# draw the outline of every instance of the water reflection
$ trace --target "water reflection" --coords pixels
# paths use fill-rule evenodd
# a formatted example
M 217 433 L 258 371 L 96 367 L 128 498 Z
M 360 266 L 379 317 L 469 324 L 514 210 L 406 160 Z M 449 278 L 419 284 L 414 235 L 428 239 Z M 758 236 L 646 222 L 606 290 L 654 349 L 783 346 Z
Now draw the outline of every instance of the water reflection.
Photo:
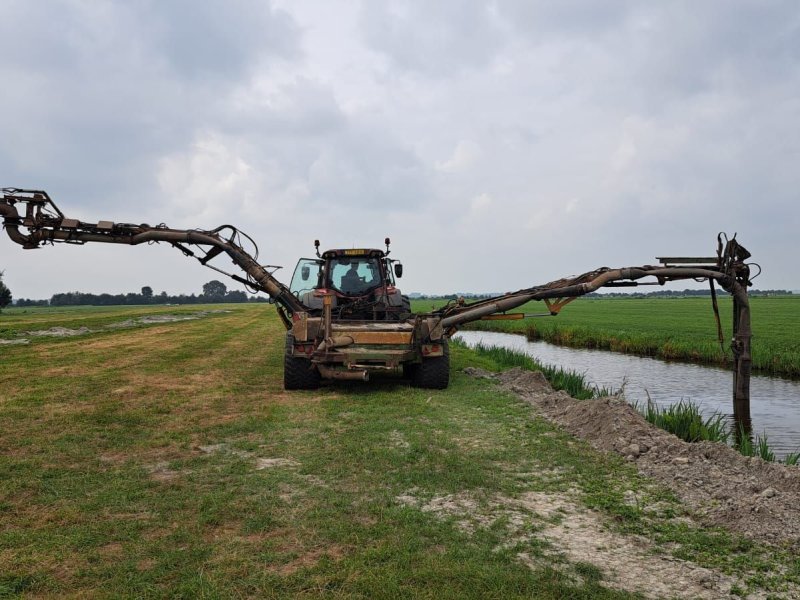
M 472 346 L 482 341 L 486 345 L 500 346 L 524 352 L 543 363 L 556 365 L 584 374 L 592 385 L 616 389 L 625 384 L 625 396 L 631 402 L 646 402 L 648 397 L 661 406 L 670 405 L 684 399 L 690 399 L 699 405 L 704 414 L 716 413 L 725 414 L 732 423 L 732 372 L 723 368 L 657 360 L 598 350 L 577 349 L 558 346 L 541 341 L 530 342 L 523 335 L 480 331 L 461 331 L 456 336 Z M 770 445 L 779 457 L 800 450 L 800 382 L 771 377 L 753 375 L 751 379 L 751 412 L 754 434 L 767 433 Z

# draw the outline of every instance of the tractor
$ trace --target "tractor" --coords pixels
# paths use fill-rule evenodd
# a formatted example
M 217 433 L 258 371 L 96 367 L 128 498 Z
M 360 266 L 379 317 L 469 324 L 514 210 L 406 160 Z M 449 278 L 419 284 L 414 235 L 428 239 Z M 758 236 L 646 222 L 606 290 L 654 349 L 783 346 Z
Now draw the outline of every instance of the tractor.
M 612 269 L 604 267 L 577 276 L 565 278 L 495 297 L 470 301 L 459 298 L 426 313 L 412 313 L 409 300 L 395 285 L 403 272 L 403 264 L 389 257 L 390 239 L 385 239 L 386 250 L 361 248 L 319 251 L 319 241 L 315 241 L 316 257 L 299 259 L 288 287 L 276 279 L 273 268 L 258 263 L 258 249 L 253 239 L 229 224 L 208 230 L 197 229 L 185 230 L 142 224 L 117 223 L 110 221 L 86 222 L 66 217 L 45 191 L 3 187 L 0 208 L 3 225 L 11 240 L 29 250 L 56 243 L 83 244 L 91 242 L 136 245 L 147 243 L 168 243 L 185 254 L 245 285 L 251 292 L 268 294 L 286 328 L 284 364 L 284 387 L 289 390 L 317 388 L 323 380 L 368 380 L 372 372 L 402 371 L 414 387 L 441 389 L 448 387 L 450 370 L 448 340 L 463 324 L 482 319 L 517 319 L 532 315 L 511 311 L 531 301 L 542 301 L 548 309 L 543 314 L 555 316 L 571 300 L 605 287 L 630 287 L 640 285 L 658 285 L 681 280 L 708 280 L 713 293 L 715 282 L 734 296 L 735 335 L 732 346 L 736 362 L 734 368 L 735 386 L 746 387 L 750 377 L 750 327 L 747 288 L 750 284 L 748 263 L 750 253 L 735 240 L 718 236 L 716 257 L 661 257 L 661 264 Z M 209 263 L 223 253 L 242 273 L 229 273 Z

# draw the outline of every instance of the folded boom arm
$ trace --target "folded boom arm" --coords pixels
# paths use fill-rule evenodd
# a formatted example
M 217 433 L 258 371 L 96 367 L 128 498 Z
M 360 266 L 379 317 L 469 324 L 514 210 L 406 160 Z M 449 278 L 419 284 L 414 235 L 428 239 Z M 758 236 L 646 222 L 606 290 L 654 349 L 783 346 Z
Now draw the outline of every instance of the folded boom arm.
M 297 298 L 248 252 L 244 249 L 239 241 L 241 236 L 248 237 L 228 224 L 212 230 L 189 230 L 171 229 L 163 225 L 154 227 L 144 224 L 139 225 L 108 222 L 89 223 L 66 218 L 44 191 L 4 188 L 0 206 L 0 216 L 3 220 L 3 225 L 10 238 L 27 249 L 33 249 L 45 244 L 57 242 L 80 244 L 95 242 L 134 245 L 153 242 L 166 242 L 179 249 L 185 254 L 196 258 L 204 266 L 217 255 L 224 253 L 245 272 L 246 277 L 230 276 L 254 289 L 268 293 L 289 315 L 309 310 Z M 197 246 L 202 255 L 196 255 L 188 246 Z

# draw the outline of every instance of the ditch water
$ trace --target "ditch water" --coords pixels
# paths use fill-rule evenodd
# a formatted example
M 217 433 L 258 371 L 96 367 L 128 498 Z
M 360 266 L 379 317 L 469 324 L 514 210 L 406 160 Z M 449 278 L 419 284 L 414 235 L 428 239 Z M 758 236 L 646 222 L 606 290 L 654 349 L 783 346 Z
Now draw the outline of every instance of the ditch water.
M 715 413 L 726 415 L 729 425 L 733 425 L 732 402 L 732 372 L 724 368 L 666 361 L 599 350 L 568 348 L 541 341 L 528 341 L 524 335 L 481 331 L 461 331 L 455 336 L 471 347 L 481 342 L 485 345 L 503 347 L 525 353 L 541 362 L 584 374 L 590 385 L 615 389 L 625 386 L 625 397 L 631 403 L 645 404 L 649 398 L 660 406 L 667 406 L 683 400 L 691 400 L 698 405 L 705 416 Z M 770 446 L 778 457 L 800 450 L 800 382 L 768 376 L 751 375 L 751 412 L 754 434 L 767 434 Z

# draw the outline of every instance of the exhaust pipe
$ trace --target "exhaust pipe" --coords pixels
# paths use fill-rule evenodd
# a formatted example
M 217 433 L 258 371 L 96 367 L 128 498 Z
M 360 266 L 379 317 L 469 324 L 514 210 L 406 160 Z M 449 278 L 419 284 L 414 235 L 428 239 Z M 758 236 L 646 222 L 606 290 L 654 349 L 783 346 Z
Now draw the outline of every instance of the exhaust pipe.
M 369 373 L 365 370 L 338 370 L 320 364 L 316 364 L 322 378 L 329 379 L 359 381 L 369 381 Z

